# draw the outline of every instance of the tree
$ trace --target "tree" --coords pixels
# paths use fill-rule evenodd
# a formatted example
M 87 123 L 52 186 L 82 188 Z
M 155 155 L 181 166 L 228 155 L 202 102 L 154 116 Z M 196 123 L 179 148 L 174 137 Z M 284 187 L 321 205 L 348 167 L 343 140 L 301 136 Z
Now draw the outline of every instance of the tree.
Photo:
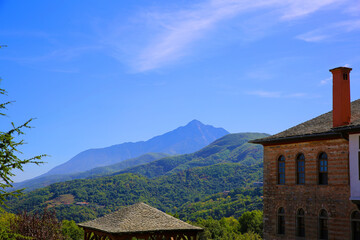
M 26 237 L 25 239 L 47 240 L 63 240 L 65 239 L 62 233 L 61 224 L 62 223 L 57 220 L 55 211 L 50 211 L 45 208 L 42 213 L 38 212 L 31 214 L 24 212 L 16 217 L 13 226 L 13 231 Z M 20 238 L 20 239 L 24 239 L 24 238 Z
M 224 218 L 220 220 L 216 220 L 210 217 L 206 219 L 198 218 L 194 224 L 203 228 L 205 230 L 200 233 L 199 240 L 260 240 L 262 239 L 260 235 L 251 231 L 244 233 L 243 234 L 239 232 L 240 226 L 238 221 L 234 217 Z
M 241 233 L 252 232 L 253 232 L 262 236 L 263 224 L 263 215 L 262 211 L 256 210 L 250 212 L 246 212 L 239 218 L 240 228 Z
M 8 192 L 7 189 L 13 187 L 12 183 L 13 183 L 12 177 L 15 176 L 14 170 L 19 170 L 23 171 L 23 166 L 30 163 L 37 164 L 37 165 L 43 163 L 40 159 L 46 155 L 40 155 L 26 159 L 22 159 L 16 156 L 23 153 L 18 148 L 25 143 L 17 138 L 25 133 L 22 131 L 27 128 L 31 128 L 30 123 L 33 119 L 30 119 L 23 124 L 17 126 L 11 121 L 11 128 L 7 131 L 2 131 L 0 128 L 0 206 L 5 206 L 5 201 L 8 196 L 17 196 L 22 193 L 22 189 Z M 7 239 L 11 240 L 22 239 L 33 239 L 19 233 L 18 228 L 22 226 L 21 224 L 23 220 L 24 215 L 19 216 L 6 212 L 0 207 L 0 239 Z M 4 111 L 8 105 L 13 103 L 9 101 L 7 102 L 0 102 L 0 117 L 5 117 L 6 115 Z M 4 89 L 0 88 L 0 96 L 5 96 L 6 92 Z M 5 45 L 0 45 L 0 48 L 7 46 Z M 1 84 L 1 77 L 0 82 Z
M 23 140 L 18 140 L 19 136 L 24 134 L 23 130 L 27 128 L 31 128 L 30 123 L 33 119 L 30 119 L 23 124 L 18 126 L 11 122 L 11 129 L 7 131 L 0 131 L 0 205 L 4 205 L 5 200 L 9 196 L 16 196 L 20 194 L 23 189 L 8 192 L 6 189 L 13 187 L 12 183 L 13 183 L 12 177 L 16 175 L 12 172 L 17 169 L 23 171 L 23 166 L 30 163 L 37 164 L 37 165 L 43 163 L 40 159 L 47 155 L 40 155 L 27 159 L 22 159 L 16 156 L 23 153 L 18 149 L 21 145 L 25 144 Z M 0 116 L 4 117 L 7 115 L 3 112 L 9 104 L 13 102 L 9 102 L 0 103 Z M 0 87 L 0 95 L 6 95 L 6 91 Z
M 15 240 L 22 238 L 24 237 L 14 231 L 15 222 L 17 217 L 15 214 L 5 212 L 4 210 L 0 208 L 0 239 Z
M 84 233 L 83 229 L 77 226 L 75 222 L 76 221 L 70 220 L 72 221 L 67 220 L 63 220 L 62 223 L 62 232 L 66 239 L 67 240 L 78 240 L 83 238 L 84 234 Z

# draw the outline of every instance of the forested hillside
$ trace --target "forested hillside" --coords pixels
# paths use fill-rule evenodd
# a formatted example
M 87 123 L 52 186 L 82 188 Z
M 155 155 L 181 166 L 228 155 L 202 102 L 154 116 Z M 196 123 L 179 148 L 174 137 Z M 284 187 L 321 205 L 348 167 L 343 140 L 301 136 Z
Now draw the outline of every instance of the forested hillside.
M 199 218 L 205 219 L 209 217 L 219 220 L 223 217 L 232 217 L 239 218 L 244 212 L 249 211 L 262 209 L 263 205 L 262 200 L 262 187 L 241 187 L 229 191 L 225 191 L 205 197 L 201 199 L 195 199 L 195 202 L 183 204 L 180 208 L 177 209 L 177 214 L 181 219 L 194 221 Z
M 190 154 L 164 158 L 138 167 L 137 174 L 133 168 L 126 173 L 121 173 L 111 176 L 89 179 L 76 180 L 53 184 L 47 187 L 33 191 L 17 199 L 12 199 L 8 203 L 12 212 L 23 210 L 34 211 L 41 210 L 45 207 L 55 208 L 60 219 L 69 219 L 78 222 L 85 221 L 115 210 L 122 206 L 142 201 L 162 210 L 173 213 L 178 213 L 184 219 L 194 219 L 200 217 L 212 216 L 217 219 L 226 216 L 238 216 L 246 210 L 261 209 L 261 190 L 253 187 L 253 182 L 262 181 L 262 150 L 260 146 L 250 144 L 246 142 L 253 138 L 267 136 L 263 134 L 248 134 L 231 134 L 224 137 L 194 154 Z
M 236 134 L 229 134 L 215 141 L 211 144 L 196 152 L 191 154 L 187 154 L 176 156 L 168 157 L 157 160 L 145 165 L 142 165 L 127 169 L 119 173 L 137 173 L 150 178 L 182 171 L 191 168 L 208 166 L 220 163 L 241 163 L 245 166 L 249 166 L 258 163 L 262 158 L 262 148 L 261 146 L 248 143 L 249 140 L 268 136 L 267 134 L 257 133 L 240 133 Z
M 25 188 L 25 191 L 30 191 L 34 190 L 38 188 L 45 187 L 51 184 L 58 182 L 62 182 L 77 179 L 92 178 L 111 174 L 111 173 L 115 172 L 131 167 L 151 162 L 171 155 L 163 153 L 147 153 L 136 158 L 128 159 L 116 164 L 111 165 L 103 167 L 99 167 L 83 172 L 78 173 L 57 175 L 43 176 L 19 183 L 14 183 L 14 189 L 20 189 Z

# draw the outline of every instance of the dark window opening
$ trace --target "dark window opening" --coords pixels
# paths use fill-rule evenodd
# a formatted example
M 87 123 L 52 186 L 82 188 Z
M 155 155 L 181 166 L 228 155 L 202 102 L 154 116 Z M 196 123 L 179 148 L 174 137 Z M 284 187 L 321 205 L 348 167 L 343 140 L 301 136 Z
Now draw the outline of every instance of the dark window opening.
M 297 178 L 297 180 L 296 178 L 297 184 L 305 184 L 305 158 L 303 154 L 299 154 L 297 157 L 296 163 L 297 169 L 296 167 L 297 175 L 296 173 Z
M 328 224 L 327 226 L 328 215 L 326 210 L 321 210 L 319 216 L 319 238 L 322 240 L 327 240 L 328 238 Z
M 328 183 L 328 161 L 327 154 L 325 153 L 321 153 L 319 156 L 319 164 L 318 168 L 319 172 L 318 178 L 319 176 L 319 184 L 322 185 L 327 185 Z
M 358 157 L 358 169 L 359 181 L 360 179 L 360 137 L 359 135 L 358 143 L 359 147 L 358 145 L 359 148 Z
M 299 209 L 296 216 L 296 236 L 301 237 L 305 237 L 305 220 L 304 216 L 305 214 L 303 209 Z
M 358 145 L 359 148 L 358 157 L 358 169 L 359 181 L 360 179 L 360 137 L 359 135 L 358 143 L 359 147 Z
M 348 80 L 348 74 L 347 73 L 343 73 L 343 78 L 344 80 Z
M 285 158 L 284 156 L 280 156 L 278 159 L 278 184 L 284 185 L 285 183 Z
M 352 237 L 352 240 L 360 240 L 360 213 L 357 211 L 356 211 L 352 213 L 351 218 Z
M 358 152 L 358 169 L 359 181 L 360 179 L 360 152 Z
M 281 207 L 278 211 L 278 226 L 277 233 L 280 234 L 285 234 L 285 213 L 284 208 Z

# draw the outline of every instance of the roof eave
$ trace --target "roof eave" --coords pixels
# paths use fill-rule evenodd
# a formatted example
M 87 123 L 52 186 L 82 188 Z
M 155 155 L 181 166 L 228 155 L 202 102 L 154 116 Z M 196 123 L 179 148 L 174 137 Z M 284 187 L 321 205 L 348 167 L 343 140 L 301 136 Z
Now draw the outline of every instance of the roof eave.
M 199 232 L 204 231 L 204 229 L 199 227 L 197 227 L 186 229 L 176 229 L 178 228 L 170 229 L 159 229 L 147 230 L 129 231 L 116 231 L 106 230 L 94 227 L 86 226 L 85 226 L 81 224 L 76 224 L 79 226 L 83 228 L 84 228 L 101 232 L 111 234 L 121 235 L 126 234 L 132 234 L 130 233 L 139 234 L 145 233 L 162 232 L 172 232 L 176 231 L 181 232 L 181 231 L 192 232 Z
M 360 131 L 360 125 L 348 125 L 344 126 L 335 128 L 332 128 L 331 131 L 319 133 L 307 134 L 301 135 L 297 135 L 285 137 L 276 138 L 260 139 L 256 139 L 248 142 L 256 144 L 269 145 L 287 143 L 309 141 L 328 139 L 343 138 L 343 134 L 345 133 L 349 134 L 350 133 L 359 133 Z
M 256 144 L 268 145 L 279 144 L 296 142 L 311 141 L 327 139 L 329 139 L 342 138 L 341 133 L 332 131 L 328 132 L 318 133 L 311 134 L 299 135 L 285 137 L 268 139 L 256 139 L 248 142 Z
M 336 127 L 338 128 L 334 128 L 331 130 L 338 132 L 342 132 L 351 133 L 360 132 L 360 125 L 345 125 L 347 126 Z

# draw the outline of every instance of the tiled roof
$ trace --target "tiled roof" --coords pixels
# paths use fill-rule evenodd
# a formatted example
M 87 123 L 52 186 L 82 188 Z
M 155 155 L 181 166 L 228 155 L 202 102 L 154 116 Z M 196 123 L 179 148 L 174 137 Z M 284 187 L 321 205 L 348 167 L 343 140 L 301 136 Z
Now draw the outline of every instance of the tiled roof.
M 358 100 L 351 102 L 351 122 L 349 125 L 333 128 L 332 117 L 332 111 L 326 113 L 305 122 L 295 126 L 277 134 L 264 138 L 251 141 L 253 143 L 267 143 L 285 140 L 292 139 L 312 137 L 319 136 L 334 135 L 339 135 L 339 131 L 344 129 L 348 129 L 356 127 L 360 127 L 360 98 Z
M 161 211 L 146 204 L 142 203 L 138 203 L 127 207 L 124 207 L 117 211 L 96 219 L 86 222 L 78 224 L 79 226 L 109 233 L 130 233 L 143 232 L 184 230 L 185 231 L 192 230 L 201 231 L 202 228 L 193 226 L 189 224 L 171 216 Z

